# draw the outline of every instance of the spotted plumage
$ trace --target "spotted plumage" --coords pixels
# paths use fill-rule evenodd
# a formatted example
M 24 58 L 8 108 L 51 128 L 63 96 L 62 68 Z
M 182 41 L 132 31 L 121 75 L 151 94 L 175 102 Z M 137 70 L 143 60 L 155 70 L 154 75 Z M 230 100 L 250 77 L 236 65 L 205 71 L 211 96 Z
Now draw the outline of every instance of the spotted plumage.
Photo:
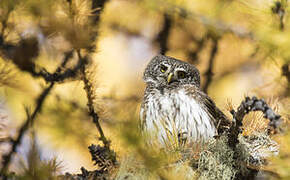
M 143 78 L 146 84 L 146 87 L 140 113 L 141 125 L 141 129 L 152 138 L 154 137 L 163 144 L 167 144 L 170 139 L 178 139 L 179 142 L 197 142 L 204 141 L 216 135 L 221 129 L 229 123 L 223 113 L 216 107 L 214 103 L 200 88 L 200 77 L 198 69 L 188 63 L 169 57 L 161 55 L 158 55 L 150 61 L 145 70 Z

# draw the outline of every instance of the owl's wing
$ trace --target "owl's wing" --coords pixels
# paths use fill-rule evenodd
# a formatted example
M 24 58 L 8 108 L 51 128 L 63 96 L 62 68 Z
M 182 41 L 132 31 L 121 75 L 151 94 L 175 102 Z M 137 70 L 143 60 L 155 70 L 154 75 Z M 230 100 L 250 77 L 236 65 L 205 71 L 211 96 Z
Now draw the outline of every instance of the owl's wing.
M 201 102 L 201 105 L 204 106 L 204 107 L 210 115 L 214 121 L 214 124 L 218 131 L 218 135 L 222 133 L 229 128 L 230 123 L 231 123 L 221 110 L 218 109 L 212 99 L 205 93 L 201 91 L 198 87 L 190 85 L 191 86 L 186 86 L 185 89 L 187 93 L 187 95 L 191 96 L 199 102 Z
M 204 104 L 207 110 L 215 120 L 215 125 L 218 131 L 218 134 L 220 134 L 224 132 L 224 131 L 228 129 L 231 122 L 229 120 L 219 108 L 217 108 L 217 107 L 212 99 L 206 94 L 200 91 L 201 98 L 204 102 Z

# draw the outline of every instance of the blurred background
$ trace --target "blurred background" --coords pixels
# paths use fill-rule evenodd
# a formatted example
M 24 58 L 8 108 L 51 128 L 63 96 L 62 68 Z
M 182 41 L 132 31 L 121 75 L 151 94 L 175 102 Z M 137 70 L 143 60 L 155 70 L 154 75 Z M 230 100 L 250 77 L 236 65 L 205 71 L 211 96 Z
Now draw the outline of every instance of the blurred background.
M 87 72 L 92 87 L 94 107 L 99 116 L 105 136 L 111 140 L 111 146 L 121 160 L 130 150 L 128 143 L 123 137 L 123 132 L 128 130 L 128 122 L 138 123 L 140 106 L 145 85 L 142 80 L 143 70 L 152 57 L 160 53 L 194 64 L 201 72 L 202 87 L 216 103 L 218 107 L 230 117 L 228 110 L 229 105 L 237 108 L 245 96 L 255 96 L 265 99 L 275 111 L 281 115 L 285 121 L 289 121 L 290 103 L 289 99 L 290 91 L 290 29 L 289 2 L 285 0 L 217 0 L 206 1 L 192 0 L 111 0 L 105 3 L 104 10 L 92 7 L 92 2 L 100 3 L 104 1 L 76 0 L 29 0 L 25 1 L 15 0 L 1 0 L 0 5 L 0 33 L 0 132 L 1 138 L 0 151 L 1 155 L 9 152 L 10 144 L 3 140 L 8 137 L 16 137 L 20 128 L 37 104 L 37 98 L 50 83 L 37 74 L 44 72 L 53 73 L 62 62 L 65 53 L 73 49 L 90 54 L 90 63 Z M 56 158 L 56 162 L 60 164 L 60 175 L 66 172 L 79 173 L 82 166 L 88 169 L 94 169 L 87 146 L 99 143 L 99 134 L 88 113 L 86 92 L 80 74 L 56 83 L 45 99 L 44 103 L 33 124 L 23 137 L 9 169 L 19 174 L 29 167 L 31 152 L 38 150 L 40 160 L 47 161 Z M 290 133 L 286 130 L 283 135 L 276 135 L 276 139 L 281 145 L 281 152 L 279 156 L 272 159 L 268 168 L 276 172 L 283 178 L 290 177 L 290 145 Z M 78 63 L 77 53 L 73 52 L 71 61 L 60 70 L 72 68 Z M 98 13 L 102 16 L 98 23 L 92 23 L 93 13 Z M 87 50 L 93 45 L 93 50 Z

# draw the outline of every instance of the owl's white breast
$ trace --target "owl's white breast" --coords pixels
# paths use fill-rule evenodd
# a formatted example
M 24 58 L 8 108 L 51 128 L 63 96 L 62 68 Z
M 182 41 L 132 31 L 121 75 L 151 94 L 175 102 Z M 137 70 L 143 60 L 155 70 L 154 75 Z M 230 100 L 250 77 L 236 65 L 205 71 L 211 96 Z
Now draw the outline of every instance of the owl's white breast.
M 164 141 L 168 140 L 168 132 L 171 132 L 171 136 L 176 136 L 180 133 L 186 134 L 188 140 L 194 142 L 207 140 L 208 138 L 213 137 L 216 133 L 216 129 L 213 123 L 212 118 L 205 108 L 198 103 L 192 96 L 187 95 L 184 89 L 180 89 L 178 90 L 164 91 L 162 95 L 157 89 L 156 92 L 148 95 L 146 101 L 146 107 L 142 108 L 140 114 L 143 122 L 145 122 L 144 130 L 149 133 L 155 134 L 160 141 Z

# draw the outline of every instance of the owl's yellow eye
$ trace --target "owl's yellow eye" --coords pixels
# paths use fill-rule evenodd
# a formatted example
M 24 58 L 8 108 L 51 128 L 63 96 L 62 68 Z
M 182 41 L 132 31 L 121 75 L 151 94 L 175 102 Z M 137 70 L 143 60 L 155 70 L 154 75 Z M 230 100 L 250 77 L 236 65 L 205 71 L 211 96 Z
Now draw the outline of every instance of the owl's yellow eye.
M 160 67 L 160 71 L 163 73 L 167 71 L 168 67 L 164 66 L 166 65 L 161 65 Z
M 182 79 L 186 77 L 186 73 L 183 71 L 178 71 L 177 74 L 179 79 Z

